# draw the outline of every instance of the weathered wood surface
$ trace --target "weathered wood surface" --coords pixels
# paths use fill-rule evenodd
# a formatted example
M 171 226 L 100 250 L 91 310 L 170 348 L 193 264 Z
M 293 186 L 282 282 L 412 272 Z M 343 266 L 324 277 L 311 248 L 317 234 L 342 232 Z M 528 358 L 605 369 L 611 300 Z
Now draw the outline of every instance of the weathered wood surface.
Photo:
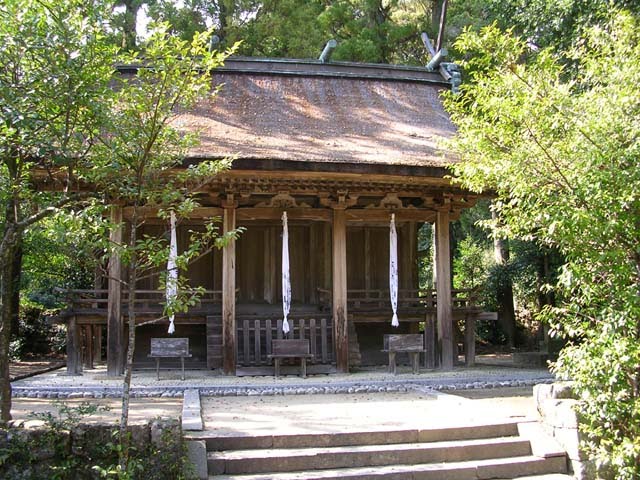
M 67 357 L 67 375 L 80 375 L 82 372 L 82 367 L 80 359 L 81 348 L 80 347 L 80 337 L 75 315 L 69 318 L 67 326 L 67 343 L 66 347 Z
M 272 358 L 277 357 L 293 357 L 306 356 L 310 358 L 312 357 L 310 350 L 310 344 L 308 340 L 302 339 L 277 339 L 272 341 L 272 352 L 270 356 Z
M 245 315 L 238 320 L 237 333 L 238 343 L 243 347 L 238 350 L 237 366 L 245 367 L 266 365 L 270 364 L 269 355 L 273 353 L 272 348 L 272 342 L 283 338 L 282 331 L 282 319 L 277 316 L 267 317 L 259 315 Z M 310 352 L 315 362 L 326 364 L 332 362 L 331 339 L 331 325 L 330 318 L 305 315 L 291 315 L 288 320 L 290 325 L 290 338 L 296 338 L 309 342 Z
M 274 374 L 277 379 L 280 373 L 280 361 L 286 358 L 290 358 L 294 359 L 299 358 L 301 362 L 301 373 L 303 378 L 306 378 L 306 360 L 314 357 L 310 352 L 310 345 L 308 340 L 302 339 L 276 339 L 272 341 L 272 352 L 267 358 L 274 360 L 275 368 Z
M 407 352 L 417 351 L 420 352 L 424 351 L 424 342 L 423 335 L 419 334 L 389 334 L 383 336 L 384 351 Z
M 149 357 L 169 357 L 173 358 L 186 357 L 190 357 L 189 350 L 189 338 L 151 338 L 150 343 L 150 352 Z
M 151 338 L 150 343 L 150 353 L 148 357 L 156 359 L 156 364 L 157 378 L 159 381 L 159 372 L 160 358 L 180 358 L 181 362 L 182 380 L 185 380 L 184 359 L 192 356 L 189 352 L 189 338 Z
M 389 289 L 348 289 L 347 294 L 347 301 L 348 309 L 351 314 L 373 312 L 391 312 Z M 437 301 L 437 291 L 429 289 L 398 289 L 398 311 L 406 314 L 415 313 L 422 314 L 427 311 L 436 311 Z M 469 311 L 478 312 L 474 291 L 466 289 L 451 290 L 452 311 Z M 331 291 L 321 288 L 317 288 L 321 305 L 329 305 L 331 301 Z
M 226 375 L 234 375 L 236 366 L 236 334 L 235 329 L 236 323 L 235 310 L 236 296 L 235 292 L 236 288 L 236 259 L 235 240 L 231 240 L 223 249 L 222 280 L 222 325 L 223 347 L 223 370 Z M 236 228 L 235 210 L 234 205 L 229 205 L 229 207 L 224 209 L 223 228 L 224 233 L 230 232 Z M 230 199 L 232 204 L 234 199 Z
M 432 369 L 436 367 L 436 359 L 437 355 L 436 344 L 436 324 L 435 313 L 426 313 L 425 318 L 424 338 L 425 346 L 425 368 Z
M 437 322 L 438 342 L 440 349 L 440 367 L 444 370 L 449 370 L 453 368 L 455 351 L 454 346 L 453 321 L 451 298 L 451 273 L 450 254 L 449 211 L 444 209 L 437 212 L 437 216 L 435 224 L 436 249 L 436 262 L 435 269 L 437 273 L 436 277 L 437 303 Z
M 413 373 L 418 373 L 419 369 L 419 357 L 420 353 L 425 351 L 423 334 L 391 334 L 383 336 L 383 351 L 388 352 L 389 358 L 388 372 L 396 374 L 396 354 L 400 352 L 407 352 L 411 359 Z
M 346 236 L 346 227 L 345 210 L 337 208 L 333 212 L 333 242 L 332 246 L 333 272 L 333 303 L 332 307 L 333 313 L 335 347 L 336 353 L 336 366 L 338 371 L 344 373 L 348 373 L 349 369 L 349 354 L 348 331 L 347 314 L 348 316 L 347 297 L 347 259 Z

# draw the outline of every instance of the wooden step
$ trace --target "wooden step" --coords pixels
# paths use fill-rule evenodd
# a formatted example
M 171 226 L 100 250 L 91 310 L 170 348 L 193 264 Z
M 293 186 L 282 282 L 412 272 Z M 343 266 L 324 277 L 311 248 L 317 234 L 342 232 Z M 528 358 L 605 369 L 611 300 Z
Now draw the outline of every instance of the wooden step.
M 356 480 L 372 480 L 381 479 L 404 480 L 474 480 L 497 479 L 512 479 L 534 475 L 542 475 L 558 473 L 566 473 L 566 457 L 543 458 L 531 456 L 444 463 L 432 463 L 408 465 L 404 464 L 383 466 L 300 471 L 290 472 L 276 472 L 241 475 L 222 475 L 210 476 L 210 480 L 337 480 L 341 479 Z
M 450 441 L 439 442 L 356 446 L 313 448 L 242 450 L 215 452 L 208 454 L 209 474 L 249 474 L 275 472 L 288 472 L 304 470 L 316 470 L 361 467 L 385 466 L 396 464 L 421 464 L 433 462 L 457 462 L 465 460 L 479 460 L 483 459 L 526 456 L 532 454 L 529 441 L 516 437 L 501 437 L 499 438 Z

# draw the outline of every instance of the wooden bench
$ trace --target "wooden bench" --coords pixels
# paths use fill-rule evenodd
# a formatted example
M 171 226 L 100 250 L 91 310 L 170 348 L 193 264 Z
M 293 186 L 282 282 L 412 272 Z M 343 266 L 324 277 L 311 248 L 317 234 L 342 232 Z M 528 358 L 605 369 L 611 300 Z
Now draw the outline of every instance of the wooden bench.
M 388 352 L 389 358 L 389 364 L 388 371 L 396 375 L 396 353 L 401 352 L 407 352 L 411 359 L 413 369 L 413 373 L 418 373 L 419 363 L 419 354 L 425 351 L 423 336 L 422 334 L 391 334 L 383 336 L 384 346 L 383 351 Z
M 301 358 L 301 363 L 302 377 L 306 379 L 306 362 L 308 358 L 313 358 L 313 356 L 310 352 L 310 345 L 308 340 L 304 339 L 274 339 L 272 342 L 272 353 L 267 356 L 270 359 L 274 359 L 275 369 L 275 378 L 279 378 L 280 364 L 281 359 L 290 358 Z
M 189 352 L 189 338 L 151 338 L 150 349 L 150 353 L 148 357 L 156 359 L 156 364 L 157 378 L 159 381 L 159 374 L 160 358 L 181 358 L 182 375 L 181 378 L 185 381 L 184 364 L 184 359 L 192 356 Z

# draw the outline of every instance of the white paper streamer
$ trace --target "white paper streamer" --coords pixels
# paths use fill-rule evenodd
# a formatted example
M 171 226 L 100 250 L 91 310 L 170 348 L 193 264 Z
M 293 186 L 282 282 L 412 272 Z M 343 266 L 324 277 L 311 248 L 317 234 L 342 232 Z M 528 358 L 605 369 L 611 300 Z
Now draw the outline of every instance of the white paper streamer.
M 393 327 L 398 327 L 399 323 L 397 315 L 398 287 L 398 270 L 397 247 L 397 235 L 395 223 L 395 214 L 391 214 L 390 229 L 389 271 L 389 285 L 391 306 L 393 311 L 392 324 Z
M 177 298 L 178 288 L 178 271 L 176 263 L 177 253 L 176 224 L 176 220 L 175 213 L 171 210 L 170 225 L 171 232 L 170 237 L 170 245 L 169 256 L 167 266 L 166 295 L 166 300 L 168 304 L 175 300 Z M 171 314 L 169 318 L 170 324 L 169 323 L 168 333 L 172 335 L 175 331 L 174 318 L 174 314 Z
M 282 289 L 283 311 L 283 316 L 284 316 L 282 328 L 283 332 L 285 335 L 289 333 L 290 329 L 287 317 L 290 311 L 291 297 L 290 266 L 289 258 L 288 231 L 287 214 L 285 211 L 282 216 L 283 227 L 282 246 Z

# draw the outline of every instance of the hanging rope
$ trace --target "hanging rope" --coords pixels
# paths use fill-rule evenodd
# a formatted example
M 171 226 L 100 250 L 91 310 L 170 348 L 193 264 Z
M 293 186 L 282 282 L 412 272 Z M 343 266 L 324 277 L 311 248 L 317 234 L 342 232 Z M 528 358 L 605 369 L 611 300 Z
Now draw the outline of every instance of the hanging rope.
M 177 253 L 176 224 L 176 219 L 174 211 L 171 211 L 170 222 L 170 245 L 169 256 L 167 266 L 166 293 L 166 299 L 168 305 L 177 298 L 178 288 L 178 271 L 176 263 Z M 174 323 L 175 315 L 172 313 L 169 317 L 169 323 L 168 333 L 172 335 L 175 331 L 175 327 Z
M 282 248 L 282 289 L 283 311 L 283 321 L 282 330 L 285 335 L 289 333 L 290 329 L 287 317 L 290 311 L 291 297 L 291 291 L 290 272 L 288 230 L 287 213 L 283 211 L 282 219 L 283 225 Z
M 398 270 L 397 247 L 397 235 L 395 223 L 395 214 L 391 214 L 390 229 L 390 239 L 389 246 L 390 244 L 389 257 L 389 285 L 391 306 L 393 311 L 392 324 L 393 327 L 398 327 L 399 323 L 397 315 L 398 287 Z

